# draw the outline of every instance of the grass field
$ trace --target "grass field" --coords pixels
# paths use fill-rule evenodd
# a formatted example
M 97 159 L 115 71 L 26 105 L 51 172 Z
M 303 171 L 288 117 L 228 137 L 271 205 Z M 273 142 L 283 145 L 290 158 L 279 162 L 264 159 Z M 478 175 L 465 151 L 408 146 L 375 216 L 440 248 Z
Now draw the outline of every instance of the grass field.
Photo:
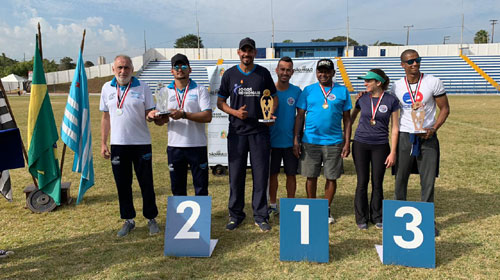
M 330 263 L 279 262 L 279 226 L 275 220 L 271 233 L 261 233 L 251 220 L 251 175 L 249 169 L 247 176 L 247 193 L 245 209 L 248 217 L 242 226 L 233 232 L 223 230 L 227 219 L 228 177 L 210 177 L 209 191 L 213 199 L 211 237 L 220 240 L 211 258 L 180 258 L 163 256 L 163 233 L 152 237 L 148 235 L 146 221 L 142 216 L 142 202 L 138 186 L 134 181 L 134 200 L 138 214 L 136 221 L 137 228 L 126 238 L 115 237 L 121 225 L 116 191 L 109 162 L 100 158 L 100 114 L 98 110 L 99 97 L 91 96 L 91 108 L 95 177 L 96 185 L 88 191 L 82 204 L 60 207 L 51 213 L 35 214 L 24 208 L 25 202 L 23 188 L 32 182 L 26 168 L 11 171 L 14 191 L 14 203 L 0 198 L 0 248 L 14 250 L 16 255 L 0 260 L 0 279 L 180 279 L 199 278 L 222 279 L 429 279 L 498 279 L 500 271 L 500 143 L 499 119 L 500 96 L 450 96 L 451 114 L 444 126 L 438 131 L 441 147 L 441 167 L 435 195 L 436 219 L 442 235 L 436 239 L 436 269 L 421 269 L 396 266 L 386 266 L 380 263 L 373 245 L 382 243 L 382 232 L 372 227 L 362 232 L 357 229 L 354 220 L 353 200 L 356 180 L 351 156 L 345 160 L 345 173 L 338 181 L 339 187 L 332 206 L 337 223 L 330 227 Z M 166 198 L 171 194 L 166 155 L 166 127 L 152 127 L 154 175 L 159 211 L 158 221 L 164 228 L 166 212 Z M 28 97 L 11 96 L 10 101 L 24 140 L 26 136 Z M 68 151 L 62 180 L 72 182 L 72 196 L 76 197 L 80 174 L 70 172 L 74 153 Z M 65 96 L 51 96 L 58 127 L 61 122 L 66 100 Z M 410 179 L 409 200 L 419 200 L 420 194 L 419 180 L 414 174 Z M 385 182 L 385 198 L 393 198 L 394 180 L 387 171 Z M 298 197 L 305 197 L 304 178 L 298 175 Z M 284 177 L 280 176 L 279 197 L 285 197 Z M 324 184 L 324 178 L 320 176 L 319 185 Z

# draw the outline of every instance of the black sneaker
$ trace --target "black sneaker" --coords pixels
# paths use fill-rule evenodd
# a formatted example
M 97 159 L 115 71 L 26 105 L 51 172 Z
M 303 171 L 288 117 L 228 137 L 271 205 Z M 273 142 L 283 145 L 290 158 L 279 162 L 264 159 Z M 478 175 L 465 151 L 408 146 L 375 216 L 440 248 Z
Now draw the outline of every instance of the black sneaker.
M 363 230 L 367 230 L 368 226 L 367 223 L 363 223 L 361 224 L 357 224 L 358 229 Z
M 231 231 L 235 230 L 239 225 L 241 223 L 239 223 L 235 221 L 231 220 L 226 226 L 226 230 Z
M 437 228 L 436 226 L 435 229 L 435 237 L 438 237 L 440 234 L 440 232 Z
M 0 250 L 0 258 L 5 258 L 9 256 L 14 254 L 14 252 L 12 251 L 4 250 Z
M 271 230 L 271 226 L 265 221 L 261 222 L 255 222 L 255 226 L 256 224 L 260 229 L 263 232 L 269 232 Z

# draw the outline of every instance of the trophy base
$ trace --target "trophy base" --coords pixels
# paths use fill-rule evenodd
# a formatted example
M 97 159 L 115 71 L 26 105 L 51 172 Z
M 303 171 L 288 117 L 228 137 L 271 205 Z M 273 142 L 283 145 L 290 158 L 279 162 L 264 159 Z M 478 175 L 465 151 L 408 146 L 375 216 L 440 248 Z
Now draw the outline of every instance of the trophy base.
M 425 130 L 417 130 L 412 133 L 416 134 L 425 134 L 428 132 Z
M 156 111 L 155 116 L 167 116 L 171 114 L 171 113 L 170 111 L 167 111 L 163 112 L 157 112 Z
M 259 119 L 259 122 L 262 123 L 273 123 L 276 121 L 273 119 Z

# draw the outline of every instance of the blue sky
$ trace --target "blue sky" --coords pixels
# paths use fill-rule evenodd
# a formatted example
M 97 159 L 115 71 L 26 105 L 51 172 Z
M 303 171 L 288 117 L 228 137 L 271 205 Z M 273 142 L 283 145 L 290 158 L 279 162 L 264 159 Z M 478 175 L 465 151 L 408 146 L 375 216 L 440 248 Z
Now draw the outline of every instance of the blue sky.
M 146 33 L 147 47 L 173 47 L 176 39 L 189 33 L 196 33 L 196 9 L 200 26 L 200 35 L 206 48 L 236 47 L 241 38 L 249 36 L 255 39 L 258 47 L 269 47 L 271 43 L 271 0 L 242 1 L 238 0 L 190 0 L 178 1 L 134 0 L 85 0 L 2 0 L 0 12 L 0 52 L 16 60 L 30 59 L 34 51 L 36 24 L 40 21 L 42 28 L 44 57 L 58 61 L 66 56 L 76 59 L 83 29 L 87 29 L 84 58 L 95 63 L 99 55 L 106 56 L 109 62 L 116 54 L 123 53 L 133 56 L 140 55 L 144 52 L 144 29 Z M 404 44 L 406 40 L 406 25 L 414 25 L 410 30 L 410 44 L 442 44 L 444 36 L 451 36 L 447 43 L 459 43 L 462 10 L 465 16 L 464 43 L 472 43 L 475 32 L 481 29 L 491 31 L 490 19 L 500 19 L 500 0 L 425 0 L 413 1 L 391 0 L 316 0 L 302 1 L 272 0 L 275 29 L 275 43 L 289 38 L 295 42 L 306 42 L 316 38 L 328 38 L 346 34 L 346 15 L 348 10 L 350 22 L 350 36 L 362 44 L 372 44 L 378 40 Z M 495 42 L 500 42 L 500 23 L 495 29 Z

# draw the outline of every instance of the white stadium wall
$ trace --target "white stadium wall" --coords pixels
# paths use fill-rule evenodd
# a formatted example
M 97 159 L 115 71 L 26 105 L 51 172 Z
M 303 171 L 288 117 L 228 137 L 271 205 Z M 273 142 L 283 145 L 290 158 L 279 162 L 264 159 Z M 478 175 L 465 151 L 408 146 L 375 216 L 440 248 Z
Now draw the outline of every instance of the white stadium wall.
M 445 45 L 420 45 L 398 46 L 368 46 L 368 57 L 380 57 L 380 50 L 385 48 L 386 57 L 399 57 L 402 51 L 409 48 L 417 50 L 421 56 L 459 56 L 460 44 L 447 44 Z M 135 71 L 141 72 L 144 65 L 147 65 L 150 61 L 159 60 L 168 60 L 177 53 L 183 53 L 191 60 L 198 60 L 198 49 L 194 48 L 154 48 L 149 50 L 141 56 L 133 57 L 132 60 Z M 216 60 L 220 59 L 231 60 L 238 60 L 237 48 L 201 48 L 199 56 L 201 60 Z M 490 44 L 463 44 L 463 53 L 466 55 L 500 55 L 500 43 L 494 43 Z M 74 70 L 61 71 L 46 73 L 46 79 L 48 85 L 71 82 L 74 74 Z M 104 77 L 112 75 L 112 63 L 99 65 L 86 68 L 87 78 Z M 274 58 L 272 48 L 266 48 L 266 55 L 268 59 Z M 354 46 L 349 47 L 349 57 L 352 57 L 354 53 Z

